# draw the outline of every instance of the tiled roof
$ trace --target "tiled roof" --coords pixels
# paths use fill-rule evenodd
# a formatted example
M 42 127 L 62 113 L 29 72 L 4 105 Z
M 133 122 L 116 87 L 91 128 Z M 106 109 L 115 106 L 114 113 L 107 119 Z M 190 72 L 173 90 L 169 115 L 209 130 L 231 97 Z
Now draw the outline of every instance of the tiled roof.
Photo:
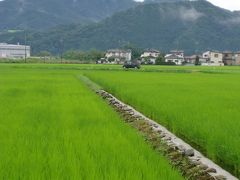
M 108 53 L 130 53 L 133 51 L 129 50 L 115 49 L 111 49 L 106 52 Z
M 155 49 L 145 49 L 144 52 L 150 52 L 159 53 L 161 52 Z

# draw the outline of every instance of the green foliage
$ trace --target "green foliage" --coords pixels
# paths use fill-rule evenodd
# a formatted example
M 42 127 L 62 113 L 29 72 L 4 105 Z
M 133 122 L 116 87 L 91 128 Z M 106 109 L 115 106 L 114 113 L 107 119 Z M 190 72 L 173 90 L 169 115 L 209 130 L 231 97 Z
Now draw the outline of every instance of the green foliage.
M 161 56 L 157 57 L 156 61 L 156 65 L 160 65 L 164 63 L 165 63 L 165 59 L 164 55 L 159 55 Z
M 172 66 L 175 66 L 177 64 L 174 62 L 162 62 L 158 65 Z
M 42 57 L 48 57 L 52 56 L 50 52 L 46 51 L 42 51 L 38 53 L 37 56 Z
M 89 61 L 95 61 L 104 57 L 104 52 L 99 51 L 95 50 L 92 50 L 88 52 L 81 51 L 77 51 L 71 50 L 64 53 L 63 57 L 68 60 L 72 60 Z
M 0 83 L 5 85 L 0 87 L 0 112 L 1 116 L 0 121 L 0 179 L 78 179 L 95 180 L 107 179 L 111 180 L 140 179 L 172 179 L 177 180 L 183 179 L 176 170 L 173 170 L 166 159 L 152 150 L 146 143 L 141 135 L 124 123 L 114 111 L 94 93 L 89 90 L 81 81 L 78 77 L 85 72 L 73 69 L 67 69 L 71 66 L 57 65 L 6 65 L 2 64 L 0 67 Z
M 196 56 L 195 63 L 195 65 L 200 65 L 200 57 L 198 56 Z
M 128 50 L 128 49 L 132 51 L 132 59 L 137 59 L 141 56 L 144 51 L 142 48 L 135 46 L 137 45 L 130 44 L 126 44 L 128 45 L 124 45 L 123 48 L 123 49 Z
M 109 62 L 114 62 L 115 60 L 115 58 L 111 57 L 109 58 L 108 59 Z

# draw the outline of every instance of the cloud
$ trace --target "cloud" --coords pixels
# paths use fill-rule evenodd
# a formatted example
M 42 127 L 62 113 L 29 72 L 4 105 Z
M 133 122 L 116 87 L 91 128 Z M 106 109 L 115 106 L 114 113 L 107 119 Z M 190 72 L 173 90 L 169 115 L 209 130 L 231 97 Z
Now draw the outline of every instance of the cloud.
M 240 16 L 236 17 L 234 17 L 227 20 L 221 21 L 222 24 L 227 25 L 240 25 Z
M 231 10 L 240 10 L 240 1 L 238 0 L 207 0 L 210 2 L 220 7 Z M 138 2 L 142 2 L 145 0 L 134 0 Z
M 210 2 L 220 7 L 231 10 L 240 10 L 240 1 L 238 0 L 207 0 Z
M 164 19 L 168 20 L 172 19 L 179 20 L 186 22 L 194 22 L 198 20 L 200 18 L 204 16 L 204 14 L 198 11 L 193 7 L 188 7 L 188 8 L 183 6 L 179 6 L 174 8 L 170 7 L 161 7 L 161 5 L 159 9 L 161 16 L 161 18 Z
M 240 24 L 240 17 L 237 17 L 233 18 L 227 21 L 230 23 L 235 24 Z
M 203 15 L 204 17 L 204 14 L 200 12 L 198 12 L 195 8 L 191 8 L 189 9 L 185 7 L 180 7 L 179 10 L 179 15 L 180 19 L 182 19 L 184 21 L 195 21 L 202 17 Z

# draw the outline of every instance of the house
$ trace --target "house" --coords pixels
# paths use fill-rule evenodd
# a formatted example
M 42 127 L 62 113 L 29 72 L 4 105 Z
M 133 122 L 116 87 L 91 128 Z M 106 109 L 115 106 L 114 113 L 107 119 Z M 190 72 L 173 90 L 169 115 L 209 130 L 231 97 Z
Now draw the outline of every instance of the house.
M 184 58 L 181 56 L 180 56 L 173 54 L 167 54 L 165 57 L 165 62 L 168 63 L 175 63 L 177 65 L 182 65 L 184 61 Z
M 194 55 L 190 56 L 185 56 L 184 58 L 186 63 L 193 64 L 197 63 L 196 62 L 197 55 Z
M 231 51 L 224 51 L 223 54 L 223 61 L 224 65 L 226 65 L 230 66 L 235 65 L 235 53 Z
M 171 50 L 170 53 L 171 54 L 184 58 L 184 51 L 182 50 Z
M 184 59 L 184 51 L 180 50 L 173 50 L 169 52 L 171 53 L 169 55 L 168 53 L 165 57 L 165 62 L 168 63 L 175 63 L 177 65 L 181 65 L 183 64 L 185 60 Z
M 142 55 L 141 54 L 141 59 L 142 63 L 147 64 L 156 64 L 156 60 L 160 55 L 160 51 L 153 49 L 146 49 Z
M 207 63 L 207 59 L 202 57 L 202 55 L 193 55 L 191 56 L 186 56 L 184 57 L 185 63 L 190 64 L 196 64 L 196 60 L 198 56 L 199 59 L 199 65 L 203 63 Z
M 112 61 L 113 61 L 118 64 L 122 64 L 126 61 L 130 61 L 132 56 L 132 51 L 130 50 L 113 49 L 110 50 L 109 49 L 105 55 L 106 59 L 111 62 Z
M 235 53 L 235 65 L 240 65 L 240 51 L 239 51 Z
M 0 43 L 0 59 L 3 58 L 18 59 L 22 59 L 26 57 L 26 58 L 30 57 L 30 46 L 21 45 L 17 44 L 18 45 L 4 43 Z
M 206 59 L 206 62 L 201 64 L 204 66 L 224 66 L 223 59 L 223 53 L 222 53 L 218 51 L 208 51 L 203 53 L 203 58 Z
M 224 51 L 223 54 L 223 60 L 224 64 L 229 66 L 240 65 L 240 51 L 239 51 L 235 53 L 231 51 Z

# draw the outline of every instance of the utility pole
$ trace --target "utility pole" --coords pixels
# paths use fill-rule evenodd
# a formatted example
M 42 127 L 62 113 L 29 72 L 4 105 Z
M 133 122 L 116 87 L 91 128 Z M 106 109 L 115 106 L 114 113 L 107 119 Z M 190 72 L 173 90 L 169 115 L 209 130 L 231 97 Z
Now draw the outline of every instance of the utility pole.
M 26 30 L 24 30 L 24 34 L 25 48 L 25 63 L 27 63 L 27 44 L 26 46 L 27 41 Z
M 63 63 L 63 58 L 64 44 L 64 40 L 62 39 L 60 39 L 60 52 L 61 64 Z

